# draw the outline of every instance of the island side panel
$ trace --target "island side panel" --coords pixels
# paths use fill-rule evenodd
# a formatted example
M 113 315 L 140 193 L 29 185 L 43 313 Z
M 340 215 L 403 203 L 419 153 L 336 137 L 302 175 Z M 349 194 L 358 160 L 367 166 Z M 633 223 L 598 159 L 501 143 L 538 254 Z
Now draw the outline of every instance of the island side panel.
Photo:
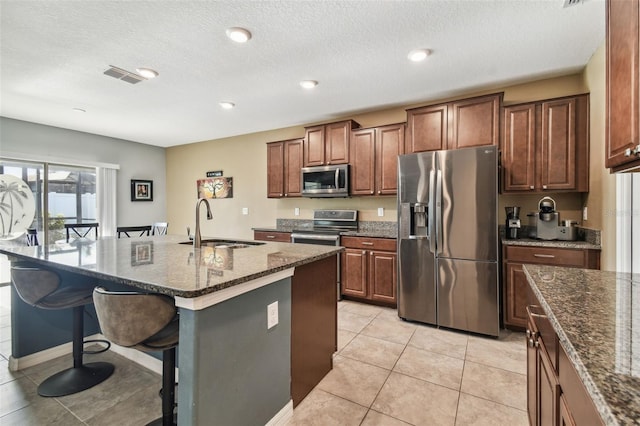
M 291 278 L 286 278 L 199 311 L 180 309 L 178 420 L 179 425 L 194 425 L 214 424 L 239 426 L 265 424 L 291 401 L 290 393 L 291 369 L 290 357 L 291 343 Z M 277 301 L 279 321 L 275 327 L 267 330 L 267 305 Z
M 294 407 L 298 405 L 332 368 L 333 354 L 337 348 L 337 255 L 327 258 L 296 268 L 292 279 L 292 331 L 291 354 L 292 378 L 291 391 Z

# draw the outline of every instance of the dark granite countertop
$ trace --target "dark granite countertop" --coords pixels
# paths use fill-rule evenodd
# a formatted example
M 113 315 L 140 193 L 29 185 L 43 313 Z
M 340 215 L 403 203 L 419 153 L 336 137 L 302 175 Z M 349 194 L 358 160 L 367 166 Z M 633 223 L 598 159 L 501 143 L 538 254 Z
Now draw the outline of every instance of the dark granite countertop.
M 606 424 L 638 424 L 640 417 L 640 323 L 637 314 L 640 310 L 640 274 L 621 273 L 592 270 L 534 265 L 524 265 L 525 274 L 544 311 L 558 335 L 560 343 L 569 357 Z
M 204 247 L 195 250 L 191 244 L 178 244 L 187 238 L 173 235 L 120 239 L 108 238 L 76 244 L 59 243 L 47 246 L 25 247 L 0 246 L 0 252 L 10 257 L 77 273 L 98 279 L 121 283 L 150 291 L 186 298 L 193 298 L 218 291 L 284 270 L 316 261 L 339 253 L 344 248 L 331 246 L 266 242 L 244 248 Z
M 540 247 L 559 248 L 589 249 L 601 250 L 601 246 L 584 241 L 572 241 L 550 240 L 541 240 L 528 238 L 514 239 L 508 239 L 503 237 L 501 241 L 503 245 L 522 246 Z

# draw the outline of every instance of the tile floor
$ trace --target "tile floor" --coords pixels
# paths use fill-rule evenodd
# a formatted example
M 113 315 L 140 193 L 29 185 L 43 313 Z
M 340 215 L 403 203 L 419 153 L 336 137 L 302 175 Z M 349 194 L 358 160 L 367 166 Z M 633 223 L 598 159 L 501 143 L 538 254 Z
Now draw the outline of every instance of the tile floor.
M 499 339 L 484 338 L 406 322 L 399 319 L 395 310 L 341 300 L 339 304 L 339 349 L 334 360 L 334 368 L 295 410 L 287 426 L 308 425 L 360 425 L 364 426 L 429 425 L 527 425 L 526 400 L 526 353 L 523 334 L 504 331 Z M 69 357 L 63 357 L 49 363 L 13 373 L 7 369 L 10 350 L 9 287 L 0 287 L 0 425 L 141 425 L 160 416 L 160 400 L 156 394 L 162 383 L 160 376 L 112 352 L 89 357 L 89 361 L 106 360 L 116 365 L 114 376 L 100 385 L 79 394 L 58 398 L 44 398 L 37 396 L 36 387 L 47 376 L 71 364 Z

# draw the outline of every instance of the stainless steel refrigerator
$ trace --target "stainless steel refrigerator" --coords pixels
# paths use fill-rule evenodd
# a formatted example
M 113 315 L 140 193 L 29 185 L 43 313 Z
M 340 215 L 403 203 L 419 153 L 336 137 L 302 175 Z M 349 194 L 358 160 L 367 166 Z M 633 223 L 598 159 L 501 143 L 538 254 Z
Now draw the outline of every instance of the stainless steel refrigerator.
M 494 336 L 499 334 L 497 182 L 498 166 L 496 146 L 420 153 L 399 156 L 398 165 L 399 180 L 398 197 L 398 314 L 402 318 L 440 326 Z

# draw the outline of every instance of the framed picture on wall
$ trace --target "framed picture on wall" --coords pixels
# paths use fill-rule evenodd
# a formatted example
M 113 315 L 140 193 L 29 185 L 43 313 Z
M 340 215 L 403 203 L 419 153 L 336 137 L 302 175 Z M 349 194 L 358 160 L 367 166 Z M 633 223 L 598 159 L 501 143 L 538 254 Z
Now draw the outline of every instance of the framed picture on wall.
M 153 181 L 149 180 L 131 180 L 131 201 L 153 201 Z

